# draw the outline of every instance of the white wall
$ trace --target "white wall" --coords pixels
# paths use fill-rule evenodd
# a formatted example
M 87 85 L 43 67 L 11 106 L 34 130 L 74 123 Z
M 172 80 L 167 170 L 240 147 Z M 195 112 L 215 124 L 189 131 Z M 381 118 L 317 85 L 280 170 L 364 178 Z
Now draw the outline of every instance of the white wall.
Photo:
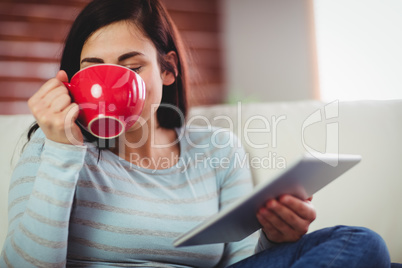
M 402 0 L 314 0 L 316 27 L 319 74 L 322 99 L 329 101 L 336 99 L 344 100 L 365 99 L 387 99 L 402 98 Z
M 229 99 L 230 101 L 245 100 L 243 99 L 262 101 L 287 101 L 314 98 L 317 87 L 317 77 L 314 47 L 314 28 L 311 14 L 313 7 L 311 0 L 222 0 L 224 46 L 224 52 Z

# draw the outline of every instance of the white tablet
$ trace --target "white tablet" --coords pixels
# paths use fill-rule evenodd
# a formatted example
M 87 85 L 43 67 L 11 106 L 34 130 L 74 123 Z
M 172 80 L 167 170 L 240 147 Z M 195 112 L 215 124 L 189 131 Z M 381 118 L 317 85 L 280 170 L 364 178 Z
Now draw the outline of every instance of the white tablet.
M 259 183 L 251 193 L 213 216 L 193 229 L 183 234 L 174 241 L 173 245 L 177 247 L 182 246 L 231 242 L 241 240 L 261 228 L 256 216 L 257 212 L 269 199 L 276 198 L 284 194 L 290 194 L 302 199 L 306 199 L 348 170 L 362 160 L 360 155 L 327 155 L 317 158 L 309 154 L 305 154 L 288 165 L 288 167 L 277 175 L 273 180 Z

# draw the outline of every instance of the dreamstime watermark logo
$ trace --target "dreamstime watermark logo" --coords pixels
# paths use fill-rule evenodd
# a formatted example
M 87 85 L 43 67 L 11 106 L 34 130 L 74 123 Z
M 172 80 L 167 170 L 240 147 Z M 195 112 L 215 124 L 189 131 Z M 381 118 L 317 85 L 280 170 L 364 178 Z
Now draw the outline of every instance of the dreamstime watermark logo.
M 327 156 L 331 154 L 332 155 L 334 154 L 339 155 L 339 125 L 338 121 L 332 122 L 331 120 L 339 117 L 339 101 L 337 100 L 326 105 L 321 109 L 318 110 L 313 113 L 303 122 L 301 134 L 302 134 L 302 143 L 305 149 L 312 155 L 318 159 L 334 167 L 338 165 L 338 158 L 336 161 L 328 160 Z M 321 152 L 309 146 L 306 142 L 305 136 L 305 132 L 306 128 L 324 120 L 331 122 L 326 123 L 326 142 L 325 151 Z

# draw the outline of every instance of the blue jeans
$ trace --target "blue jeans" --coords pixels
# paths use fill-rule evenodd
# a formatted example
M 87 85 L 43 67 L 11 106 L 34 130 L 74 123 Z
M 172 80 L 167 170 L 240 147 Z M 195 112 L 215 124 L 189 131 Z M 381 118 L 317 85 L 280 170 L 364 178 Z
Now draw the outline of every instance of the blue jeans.
M 308 267 L 337 267 L 346 268 L 352 267 L 377 268 L 390 268 L 390 257 L 384 240 L 376 233 L 366 228 L 358 227 L 337 226 L 335 227 L 327 228 L 313 232 L 304 236 L 298 242 L 279 244 L 269 249 L 250 257 L 231 266 L 231 268 L 254 268 L 265 267 L 280 268 L 299 267 L 303 268 Z

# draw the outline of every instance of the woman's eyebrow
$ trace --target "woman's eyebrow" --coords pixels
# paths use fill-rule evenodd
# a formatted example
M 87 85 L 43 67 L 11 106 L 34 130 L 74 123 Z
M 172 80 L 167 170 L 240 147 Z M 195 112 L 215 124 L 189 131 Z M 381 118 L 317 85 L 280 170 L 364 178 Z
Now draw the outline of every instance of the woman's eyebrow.
M 144 54 L 140 52 L 134 51 L 130 52 L 129 52 L 122 55 L 118 57 L 118 61 L 120 62 L 133 57 L 138 56 L 144 56 Z
M 132 51 L 124 54 L 118 57 L 118 61 L 120 62 L 133 57 L 138 56 L 144 56 L 144 54 L 140 52 L 134 51 Z M 81 60 L 81 64 L 85 62 L 92 63 L 104 63 L 104 60 L 100 58 L 92 57 L 88 57 Z
M 102 59 L 93 57 L 88 57 L 90 58 L 85 58 L 81 60 L 81 65 L 83 62 L 96 63 L 104 63 L 104 61 Z

